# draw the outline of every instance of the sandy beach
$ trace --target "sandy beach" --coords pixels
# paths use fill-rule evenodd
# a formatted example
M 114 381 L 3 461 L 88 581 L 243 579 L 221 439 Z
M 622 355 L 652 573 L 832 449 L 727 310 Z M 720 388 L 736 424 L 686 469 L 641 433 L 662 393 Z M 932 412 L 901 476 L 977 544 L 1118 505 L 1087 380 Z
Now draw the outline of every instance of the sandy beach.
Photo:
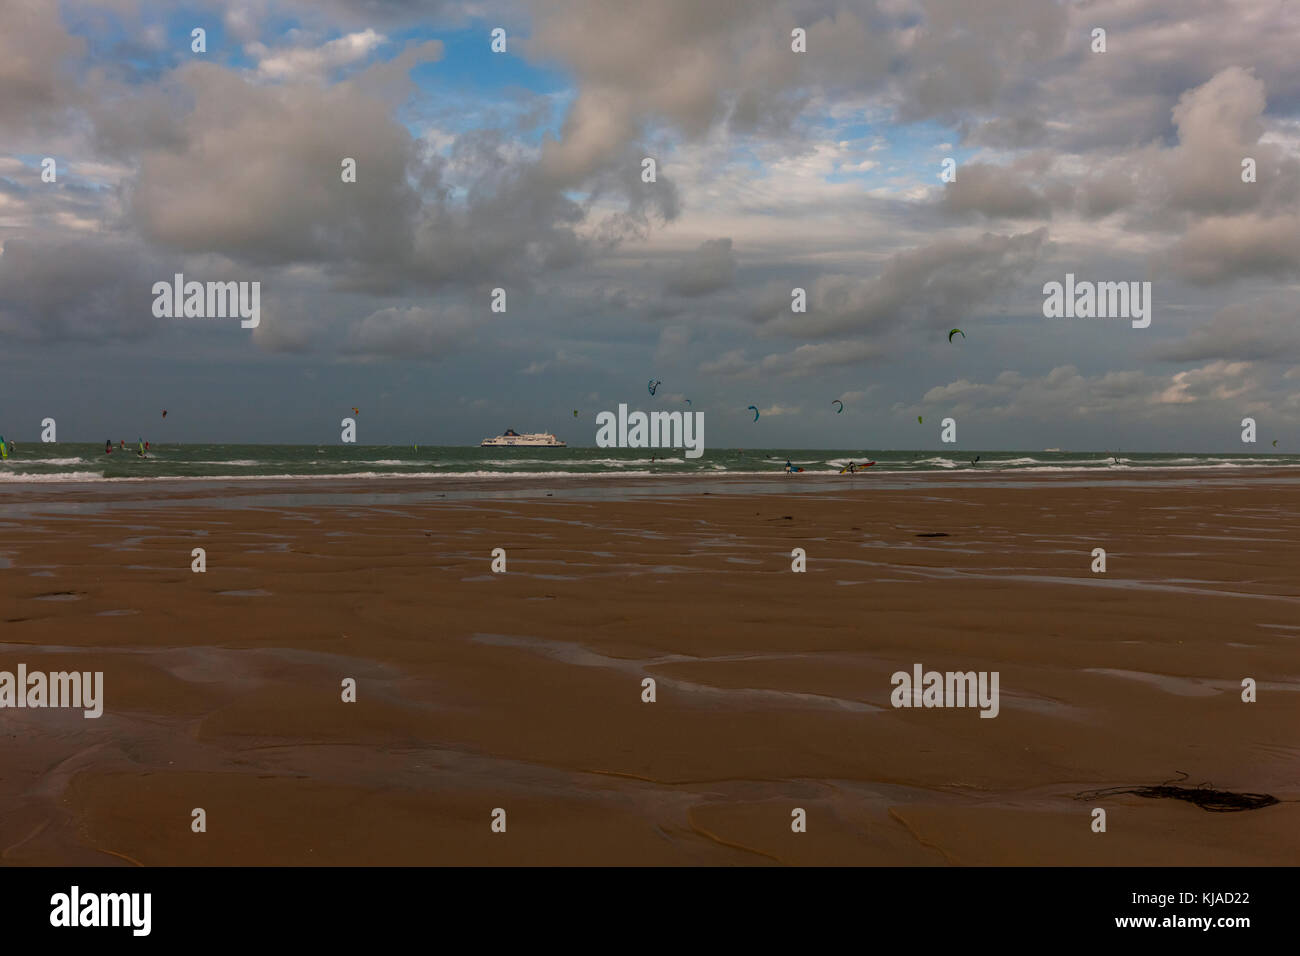
M 0 557 L 0 670 L 103 671 L 103 717 L 86 720 L 80 710 L 1 709 L 6 755 L 0 775 L 0 858 L 8 865 L 462 864 L 795 865 L 1283 865 L 1300 858 L 1300 583 L 1300 483 L 1267 472 L 1223 481 L 870 480 L 871 475 L 817 484 L 776 477 L 757 492 L 736 483 L 647 482 L 630 494 L 598 482 L 456 485 L 362 483 L 282 490 L 269 483 L 212 493 L 175 486 L 6 489 Z M 970 708 L 894 708 L 891 673 L 932 670 L 998 672 L 1001 708 L 993 720 Z M 1182 800 L 1116 795 L 1081 800 L 1086 790 L 1156 785 L 1183 782 L 1276 796 L 1278 804 L 1244 812 L 1209 812 Z M 206 573 L 191 571 L 192 548 L 206 549 Z M 1093 548 L 1107 550 L 1107 572 L 1091 571 Z M 807 572 L 791 572 L 793 548 L 806 550 Z M 1107 810 L 1107 832 L 1092 832 L 1093 808 Z M 793 809 L 806 810 L 806 833 L 791 832 Z M 206 811 L 207 832 L 191 831 L 192 809 Z M 1256 681 L 1258 701 L 1242 702 L 1242 679 Z M 506 833 L 492 832 L 493 809 L 506 810 Z M 341 700 L 344 678 L 356 680 L 356 702 Z M 491 571 L 495 548 L 505 549 L 506 573 Z M 656 681 L 656 701 L 642 702 L 644 677 Z

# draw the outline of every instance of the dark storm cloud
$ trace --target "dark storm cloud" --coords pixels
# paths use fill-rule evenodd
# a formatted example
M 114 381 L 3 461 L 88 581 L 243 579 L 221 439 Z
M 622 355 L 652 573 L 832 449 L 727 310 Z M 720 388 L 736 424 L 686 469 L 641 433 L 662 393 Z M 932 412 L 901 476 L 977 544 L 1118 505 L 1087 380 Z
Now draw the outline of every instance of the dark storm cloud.
M 0 254 L 0 326 L 8 336 L 31 341 L 74 339 L 106 340 L 117 338 L 137 338 L 155 330 L 161 321 L 152 316 L 152 283 L 171 277 L 164 263 L 153 260 L 142 246 L 130 240 L 98 238 L 41 240 L 7 239 Z
M 439 358 L 454 351 L 473 338 L 474 320 L 468 309 L 459 307 L 438 310 L 426 307 L 409 306 L 381 309 L 367 316 L 354 326 L 343 353 L 368 358 Z
M 1045 227 L 1030 232 L 1007 236 L 987 233 L 971 240 L 945 239 L 893 256 L 877 277 L 864 279 L 846 275 L 820 275 L 808 289 L 807 314 L 792 313 L 790 287 L 775 283 L 769 284 L 756 303 L 755 315 L 769 331 L 822 339 L 846 331 L 882 330 L 901 323 L 946 324 L 954 313 L 968 312 L 998 294 L 1010 283 L 1022 281 L 1039 259 L 1048 237 Z
M 737 265 L 730 237 L 706 241 L 694 252 L 687 255 L 670 273 L 665 284 L 668 291 L 681 296 L 702 296 L 728 287 L 734 284 Z
M 1152 350 L 1152 357 L 1168 361 L 1197 361 L 1209 359 L 1267 361 L 1289 361 L 1300 357 L 1300 310 L 1295 303 L 1271 298 L 1230 305 L 1216 314 L 1210 323 L 1195 329 L 1181 341 L 1169 343 Z
M 1180 277 L 1197 284 L 1209 285 L 1250 277 L 1261 277 L 1284 280 L 1300 276 L 1300 214 L 1284 213 L 1276 216 L 1252 215 L 1210 218 L 1196 224 L 1165 253 L 1157 258 L 1158 263 Z

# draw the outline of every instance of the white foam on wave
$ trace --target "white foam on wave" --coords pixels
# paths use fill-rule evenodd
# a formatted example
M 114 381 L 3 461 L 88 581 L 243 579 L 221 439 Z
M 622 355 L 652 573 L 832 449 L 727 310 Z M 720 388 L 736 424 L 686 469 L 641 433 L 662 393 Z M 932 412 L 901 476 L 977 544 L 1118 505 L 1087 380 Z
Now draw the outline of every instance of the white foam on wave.
M 593 478 L 612 477 L 610 472 L 536 471 L 524 472 L 480 471 L 459 472 L 378 472 L 374 471 L 339 473 L 251 475 L 246 474 L 125 476 L 106 477 L 97 472 L 73 472 L 61 474 L 0 474 L 0 482 L 13 483 L 92 482 L 123 483 L 156 482 L 216 482 L 303 481 L 361 479 L 379 478 L 386 479 L 435 479 L 480 478 L 510 479 L 521 478 Z M 664 473 L 648 470 L 632 472 L 618 472 L 617 477 L 657 476 Z
M 204 460 L 198 459 L 190 460 L 165 458 L 167 462 L 182 465 L 210 465 L 243 466 L 271 465 L 275 463 L 268 460 L 234 459 L 230 460 L 225 459 L 219 460 Z M 151 455 L 156 457 L 155 453 L 151 451 Z
M 77 471 L 76 472 L 37 474 L 0 472 L 0 482 L 11 483 L 39 483 L 73 481 L 105 480 L 101 474 L 96 472 Z M 141 480 L 154 480 L 152 479 L 137 479 Z
M 63 465 L 86 464 L 90 463 L 89 459 L 78 457 L 72 458 L 58 458 L 24 459 L 18 458 L 10 459 L 8 463 L 14 465 Z
M 632 465 L 658 463 L 681 463 L 685 460 L 680 457 L 660 457 L 656 456 L 653 461 L 649 458 L 625 459 L 608 458 L 588 459 L 574 459 L 567 463 L 581 466 L 586 465 L 601 464 L 622 467 Z

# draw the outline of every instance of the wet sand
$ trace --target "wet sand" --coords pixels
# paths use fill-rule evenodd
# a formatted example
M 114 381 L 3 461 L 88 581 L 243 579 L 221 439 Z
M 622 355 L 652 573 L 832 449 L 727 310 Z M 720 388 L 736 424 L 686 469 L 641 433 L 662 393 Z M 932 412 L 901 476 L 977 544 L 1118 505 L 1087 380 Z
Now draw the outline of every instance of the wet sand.
M 5 757 L 0 777 L 0 860 L 7 864 L 867 864 L 1293 864 L 1300 854 L 1300 535 L 1300 485 L 1266 475 L 1223 482 L 963 481 L 768 483 L 760 494 L 726 482 L 640 485 L 636 494 L 573 492 L 577 481 L 537 487 L 466 486 L 444 501 L 441 488 L 378 483 L 332 489 L 328 504 L 304 490 L 266 505 L 261 485 L 214 503 L 195 490 L 6 490 L 0 558 L 0 669 L 104 671 L 104 717 L 87 721 L 78 710 L 2 709 Z M 891 673 L 924 669 L 1000 672 L 1000 711 L 891 707 Z M 1184 802 L 1124 795 L 1078 800 L 1082 790 L 1157 785 L 1181 776 L 1222 789 L 1269 793 L 1284 802 L 1251 812 L 1213 813 Z M 1094 547 L 1107 549 L 1107 573 L 1090 572 Z M 194 547 L 206 548 L 207 573 L 190 572 Z M 1107 833 L 1091 832 L 1093 807 L 1107 810 Z M 492 549 L 506 549 L 507 573 L 491 573 Z M 794 547 L 807 550 L 807 573 L 791 573 Z M 1258 702 L 1241 701 L 1242 678 L 1258 682 Z M 807 811 L 807 833 L 791 832 L 792 809 Z M 357 702 L 341 701 L 341 680 L 356 679 Z M 191 832 L 194 807 L 206 810 L 207 833 Z M 491 832 L 493 808 L 507 811 L 506 833 Z M 655 703 L 641 701 L 644 677 L 657 681 Z

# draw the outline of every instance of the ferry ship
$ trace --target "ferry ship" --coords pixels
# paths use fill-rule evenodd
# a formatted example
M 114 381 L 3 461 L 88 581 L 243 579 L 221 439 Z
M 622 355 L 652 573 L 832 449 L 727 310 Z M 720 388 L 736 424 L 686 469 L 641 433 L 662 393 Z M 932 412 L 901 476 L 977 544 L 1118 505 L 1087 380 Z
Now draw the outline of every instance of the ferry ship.
M 502 435 L 485 439 L 481 443 L 480 447 L 566 447 L 566 443 L 557 439 L 553 434 L 545 433 L 519 434 L 512 429 L 507 429 Z

